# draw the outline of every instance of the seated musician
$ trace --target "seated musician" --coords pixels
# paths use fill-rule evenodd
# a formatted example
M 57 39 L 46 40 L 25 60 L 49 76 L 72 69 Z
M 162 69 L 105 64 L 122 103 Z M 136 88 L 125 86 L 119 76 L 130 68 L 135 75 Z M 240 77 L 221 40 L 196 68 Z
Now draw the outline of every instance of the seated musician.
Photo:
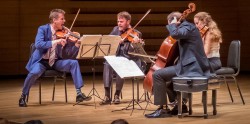
M 22 92 L 21 97 L 19 100 L 19 106 L 21 107 L 25 107 L 27 106 L 26 102 L 26 98 L 29 93 L 31 87 L 36 81 L 45 71 L 46 70 L 50 69 L 54 69 L 60 71 L 70 72 L 71 73 L 76 90 L 77 95 L 76 98 L 76 102 L 80 102 L 89 100 L 92 98 L 85 96 L 81 91 L 82 86 L 83 88 L 83 83 L 82 76 L 80 70 L 79 64 L 77 60 L 73 60 L 76 56 L 78 52 L 80 44 L 66 41 L 64 38 L 56 39 L 56 31 L 64 29 L 63 28 L 63 26 L 65 22 L 64 14 L 65 14 L 64 10 L 58 9 L 53 9 L 50 13 L 49 18 L 51 23 L 43 25 L 38 28 L 38 31 L 35 40 L 35 50 L 32 54 L 26 66 L 26 68 L 29 72 L 24 82 L 24 84 Z M 63 59 L 62 54 L 66 52 L 68 57 L 70 54 L 72 59 Z
M 210 71 L 209 64 L 205 54 L 202 41 L 199 30 L 195 26 L 195 25 L 189 22 L 184 19 L 178 21 L 182 14 L 179 12 L 173 12 L 168 15 L 167 19 L 168 23 L 167 28 L 171 37 L 177 40 L 178 45 L 179 49 L 179 59 L 176 65 L 166 67 L 162 69 L 156 70 L 153 74 L 153 84 L 154 104 L 160 107 L 154 112 L 149 114 L 145 114 L 145 117 L 149 118 L 153 118 L 166 117 L 172 114 L 174 115 L 178 113 L 178 108 L 176 104 L 172 110 L 168 112 L 167 102 L 167 98 L 166 93 L 168 94 L 169 100 L 172 103 L 176 101 L 176 94 L 173 88 L 173 82 L 170 82 L 174 76 L 210 76 Z M 182 112 L 188 112 L 187 107 L 184 103 Z M 166 108 L 163 107 L 166 105 Z
M 219 49 L 220 51 L 220 43 L 222 43 L 222 36 L 221 32 L 218 27 L 216 23 L 212 18 L 210 14 L 206 12 L 198 12 L 194 17 L 194 22 L 196 26 L 200 31 L 201 33 L 204 46 L 204 49 L 207 57 L 210 63 L 211 68 L 215 71 L 221 68 L 222 64 L 221 63 Z
M 120 35 L 120 36 L 130 29 L 132 28 L 130 24 L 131 22 L 131 16 L 128 12 L 124 11 L 117 14 L 117 26 L 115 26 L 110 34 L 111 35 Z M 105 90 L 105 94 L 104 101 L 103 101 L 99 104 L 102 105 L 111 104 L 111 100 L 110 93 L 112 83 L 113 73 L 114 72 L 111 66 L 106 62 L 104 62 L 103 79 L 104 86 Z M 142 62 L 140 58 L 138 57 L 129 55 L 128 52 L 135 52 L 135 49 L 132 47 L 131 42 L 126 39 L 122 41 L 121 41 L 118 47 L 116 54 L 118 56 L 122 56 L 134 61 L 138 66 L 139 67 L 141 67 Z M 116 91 L 115 91 L 113 103 L 115 104 L 119 104 L 120 102 L 120 101 L 119 97 L 123 86 L 124 80 L 120 78 L 117 74 L 115 74 L 116 76 Z M 134 37 L 132 42 L 135 43 L 142 43 L 141 37 L 141 33 L 139 31 L 135 30 L 139 35 L 139 36 Z

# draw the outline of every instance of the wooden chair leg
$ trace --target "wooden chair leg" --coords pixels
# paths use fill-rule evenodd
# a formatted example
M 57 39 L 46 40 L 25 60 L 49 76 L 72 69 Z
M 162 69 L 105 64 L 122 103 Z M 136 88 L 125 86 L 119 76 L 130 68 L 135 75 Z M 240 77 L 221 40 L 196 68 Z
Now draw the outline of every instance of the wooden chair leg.
M 66 77 L 63 77 L 65 89 L 65 102 L 67 103 L 68 102 L 67 95 L 67 90 Z
M 213 111 L 213 115 L 216 115 L 217 113 L 216 104 L 217 94 L 217 90 L 215 89 L 216 90 L 212 90 L 212 99 Z
M 29 92 L 26 97 L 26 101 L 28 104 L 29 96 Z
M 53 87 L 52 100 L 53 101 L 54 101 L 55 91 L 55 84 L 57 80 L 57 77 L 54 77 Z
M 188 93 L 189 103 L 189 115 L 192 115 L 192 111 L 193 113 L 192 108 L 192 93 Z
M 203 101 L 202 99 L 203 104 L 204 114 L 204 119 L 207 119 L 208 118 L 207 109 L 207 91 L 202 91 L 202 97 Z
M 39 104 L 41 104 L 41 81 L 39 81 Z

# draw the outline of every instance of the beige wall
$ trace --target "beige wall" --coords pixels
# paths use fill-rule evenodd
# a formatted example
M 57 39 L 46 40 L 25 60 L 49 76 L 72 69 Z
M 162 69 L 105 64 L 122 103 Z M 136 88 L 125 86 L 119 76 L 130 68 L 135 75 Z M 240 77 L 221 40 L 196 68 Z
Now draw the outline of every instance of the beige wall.
M 66 26 L 70 27 L 70 26 L 79 7 L 81 11 L 72 30 L 82 33 L 80 34 L 107 34 L 111 31 L 112 27 L 116 25 L 116 14 L 121 11 L 126 10 L 132 14 L 132 24 L 135 25 L 148 9 L 152 9 L 151 13 L 139 24 L 138 28 L 143 34 L 146 44 L 145 50 L 150 54 L 154 55 L 158 50 L 161 43 L 168 33 L 165 27 L 167 14 L 172 11 L 182 11 L 186 9 L 189 1 L 185 0 L 181 1 L 148 1 L 146 2 L 141 0 L 137 1 L 132 0 L 130 1 L 93 1 L 47 0 L 37 1 L 39 0 L 10 0 L 6 1 L 0 1 L 0 13 L 1 17 L 0 22 L 1 31 L 0 35 L 1 40 L 0 51 L 0 75 L 13 75 L 26 74 L 25 65 L 29 57 L 29 46 L 34 40 L 38 26 L 43 24 L 48 23 L 48 15 L 50 10 L 54 8 L 63 8 L 67 13 L 66 17 L 67 21 Z M 248 41 L 248 34 L 250 34 L 249 26 L 246 24 L 249 19 L 250 11 L 250 1 L 242 0 L 235 0 L 235 2 L 230 2 L 226 0 L 195 0 L 197 8 L 196 12 L 201 11 L 206 11 L 210 13 L 222 31 L 223 35 L 223 43 L 221 46 L 221 58 L 224 65 L 226 64 L 227 53 L 230 42 L 235 39 L 238 39 L 242 41 L 241 70 L 246 71 L 250 71 L 250 54 L 248 53 L 250 44 Z M 82 72 L 91 72 L 92 60 L 81 60 L 80 63 Z M 96 64 L 97 71 L 102 71 L 102 60 L 97 60 L 97 66 Z M 187 19 L 191 21 L 194 14 L 191 14 Z

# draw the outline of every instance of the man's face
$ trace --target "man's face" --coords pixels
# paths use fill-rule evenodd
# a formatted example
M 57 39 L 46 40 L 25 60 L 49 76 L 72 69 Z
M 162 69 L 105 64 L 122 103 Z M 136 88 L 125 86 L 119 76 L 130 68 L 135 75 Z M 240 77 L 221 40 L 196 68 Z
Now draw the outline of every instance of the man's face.
M 61 30 L 63 25 L 64 25 L 65 21 L 66 21 L 64 15 L 65 14 L 59 13 L 58 18 L 54 18 L 53 21 L 54 26 L 55 30 Z
M 117 24 L 119 28 L 120 31 L 126 30 L 130 25 L 130 20 L 126 20 L 125 18 L 121 17 L 117 19 Z

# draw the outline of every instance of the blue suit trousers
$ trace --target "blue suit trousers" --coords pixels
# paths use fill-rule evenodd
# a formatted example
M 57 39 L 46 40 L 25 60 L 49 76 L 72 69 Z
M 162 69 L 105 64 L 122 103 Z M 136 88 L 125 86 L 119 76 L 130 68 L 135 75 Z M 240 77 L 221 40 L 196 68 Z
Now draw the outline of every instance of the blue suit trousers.
M 54 69 L 60 71 L 70 72 L 72 76 L 74 84 L 76 89 L 81 89 L 79 88 L 83 87 L 83 81 L 82 76 L 80 71 L 80 67 L 78 61 L 76 60 L 66 59 L 68 60 L 57 60 L 53 66 Z M 22 92 L 24 93 L 22 94 L 28 95 L 31 87 L 36 81 L 45 71 L 47 69 L 44 65 L 39 62 L 37 63 L 35 63 L 33 67 L 30 71 L 25 80 Z

